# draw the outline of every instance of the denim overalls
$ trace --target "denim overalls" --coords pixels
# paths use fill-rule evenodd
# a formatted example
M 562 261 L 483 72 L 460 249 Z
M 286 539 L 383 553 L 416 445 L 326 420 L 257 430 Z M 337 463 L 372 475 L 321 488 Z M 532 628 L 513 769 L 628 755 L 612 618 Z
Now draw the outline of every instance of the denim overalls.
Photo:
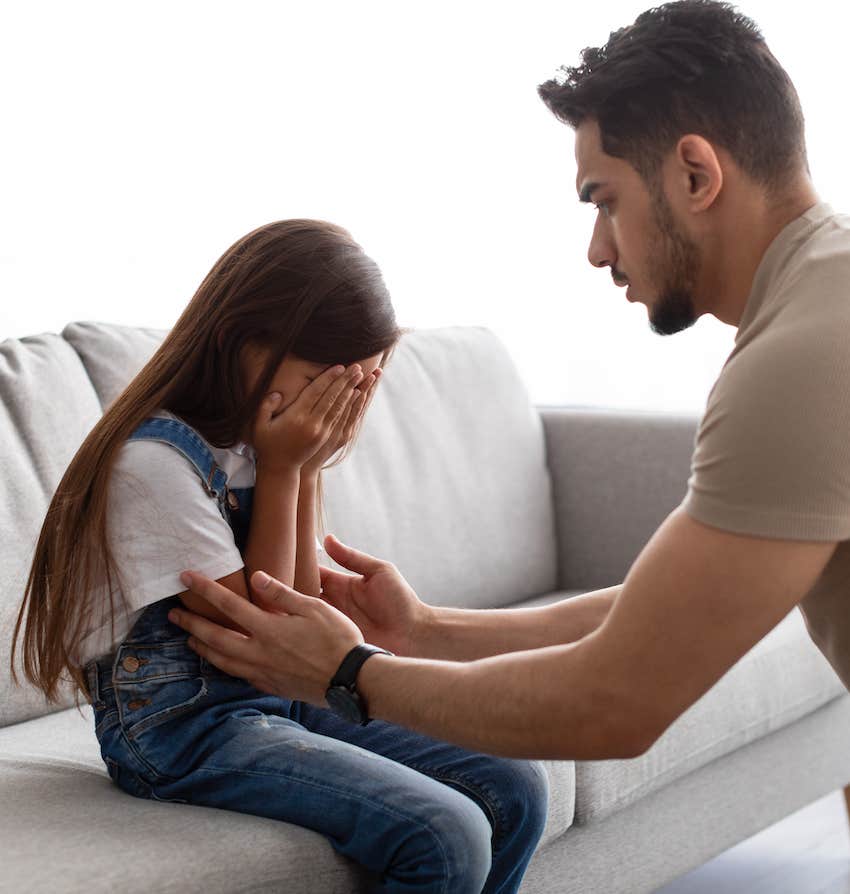
M 364 866 L 373 878 L 372 891 L 453 894 L 517 891 L 545 824 L 548 801 L 547 775 L 541 764 L 477 754 L 377 720 L 364 727 L 342 720 L 328 710 L 266 694 L 216 668 L 185 645 L 189 634 L 166 619 L 170 609 L 180 603 L 176 595 L 147 606 L 115 653 L 89 662 L 85 668 L 101 752 L 112 780 L 127 793 L 143 798 L 223 808 L 282 820 L 321 832 L 337 851 Z M 181 420 L 148 418 L 130 437 L 164 441 L 182 453 L 193 465 L 203 486 L 232 528 L 237 547 L 244 553 L 250 520 L 252 488 L 230 489 L 205 439 Z

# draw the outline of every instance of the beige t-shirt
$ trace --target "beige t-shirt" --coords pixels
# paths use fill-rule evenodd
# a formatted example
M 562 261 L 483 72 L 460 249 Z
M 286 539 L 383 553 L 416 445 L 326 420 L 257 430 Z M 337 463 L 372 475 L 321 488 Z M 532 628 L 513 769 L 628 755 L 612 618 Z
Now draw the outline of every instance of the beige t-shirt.
M 836 214 L 827 203 L 819 203 L 784 228 L 771 244 L 758 267 L 732 350 L 712 390 L 698 433 L 684 508 L 695 520 L 732 532 L 758 536 L 809 541 L 839 541 L 839 545 L 818 581 L 800 605 L 812 637 L 850 689 L 850 217 Z

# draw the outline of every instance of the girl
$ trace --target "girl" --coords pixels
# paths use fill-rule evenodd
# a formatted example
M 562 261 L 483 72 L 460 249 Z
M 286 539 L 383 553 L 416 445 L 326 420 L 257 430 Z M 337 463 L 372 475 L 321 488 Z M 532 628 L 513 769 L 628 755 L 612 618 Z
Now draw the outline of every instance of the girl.
M 183 589 L 178 574 L 191 566 L 250 599 L 247 578 L 259 568 L 311 595 L 320 595 L 315 533 L 322 467 L 353 440 L 388 356 L 401 335 L 380 271 L 344 229 L 322 221 L 288 220 L 263 226 L 239 240 L 219 259 L 151 360 L 106 411 L 73 458 L 50 504 L 39 538 L 14 634 L 21 634 L 25 674 L 54 701 L 64 671 L 93 705 L 96 735 L 110 776 L 123 790 L 137 797 L 226 808 L 292 822 L 323 833 L 335 849 L 366 867 L 374 890 L 393 892 L 515 892 L 546 822 L 547 776 L 538 764 L 478 755 L 377 720 L 365 727 L 349 723 L 328 710 L 268 695 L 212 666 L 186 646 L 187 634 L 166 619 L 178 602 L 224 624 L 210 604 Z

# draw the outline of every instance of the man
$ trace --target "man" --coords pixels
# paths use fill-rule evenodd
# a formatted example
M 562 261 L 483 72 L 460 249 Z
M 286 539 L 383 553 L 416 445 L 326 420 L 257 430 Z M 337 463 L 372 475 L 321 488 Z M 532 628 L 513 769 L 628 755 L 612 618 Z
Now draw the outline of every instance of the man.
M 192 634 L 193 647 L 215 665 L 268 691 L 349 712 L 354 720 L 378 717 L 475 749 L 510 756 L 579 759 L 638 756 L 795 606 L 802 607 L 811 634 L 845 682 L 850 685 L 850 271 L 850 222 L 818 201 L 808 173 L 801 110 L 795 90 L 751 21 L 713 0 L 686 0 L 646 12 L 601 48 L 584 50 L 582 64 L 538 88 L 549 109 L 576 130 L 577 194 L 598 209 L 587 257 L 646 307 L 653 329 L 670 335 L 708 313 L 738 328 L 736 344 L 711 394 L 696 444 L 687 496 L 642 550 L 622 585 L 538 609 L 470 611 L 426 607 L 392 565 L 327 538 L 326 552 L 354 575 L 325 570 L 322 579 L 325 601 L 303 595 L 257 572 L 251 580 L 255 606 L 196 574 L 186 584 L 248 632 L 246 636 L 180 610 L 173 619 Z M 364 640 L 395 652 L 393 656 L 357 648 Z

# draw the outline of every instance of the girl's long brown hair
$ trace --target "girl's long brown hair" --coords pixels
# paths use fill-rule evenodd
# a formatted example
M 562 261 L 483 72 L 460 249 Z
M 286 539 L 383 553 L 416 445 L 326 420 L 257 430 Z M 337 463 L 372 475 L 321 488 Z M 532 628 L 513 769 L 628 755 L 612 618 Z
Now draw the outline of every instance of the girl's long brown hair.
M 114 584 L 121 581 L 107 538 L 107 498 L 109 474 L 118 452 L 134 429 L 155 410 L 166 409 L 181 417 L 215 446 L 226 447 L 238 442 L 249 428 L 278 366 L 287 354 L 320 364 L 348 364 L 381 353 L 383 365 L 401 335 L 386 286 L 377 267 L 345 229 L 323 221 L 298 219 L 275 222 L 258 228 L 238 241 L 220 257 L 152 358 L 108 408 L 81 445 L 62 478 L 48 508 L 38 540 L 14 631 L 11 661 L 12 678 L 19 683 L 14 664 L 19 635 L 23 626 L 22 652 L 25 677 L 43 691 L 49 701 L 60 701 L 64 671 L 75 685 L 75 695 L 85 691 L 84 675 L 77 662 L 76 649 L 89 627 L 99 625 L 103 609 L 93 598 L 97 586 L 106 586 L 114 633 Z M 268 361 L 251 394 L 244 391 L 241 361 L 242 349 L 249 345 L 269 350 Z

